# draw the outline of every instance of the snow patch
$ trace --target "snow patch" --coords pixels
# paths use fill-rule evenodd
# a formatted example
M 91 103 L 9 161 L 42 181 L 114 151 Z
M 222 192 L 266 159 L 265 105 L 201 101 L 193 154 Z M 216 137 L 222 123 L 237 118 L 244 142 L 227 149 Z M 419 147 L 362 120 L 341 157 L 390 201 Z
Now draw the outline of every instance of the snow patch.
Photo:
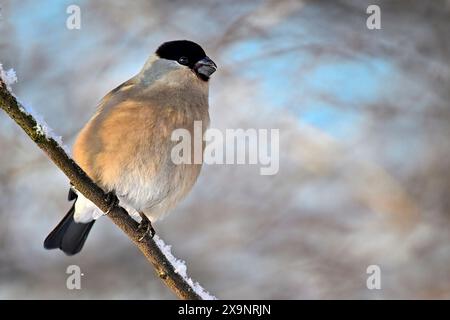
M 197 293 L 202 299 L 207 300 L 216 300 L 217 298 L 205 290 L 198 282 L 194 282 L 187 274 L 187 267 L 184 261 L 177 259 L 171 252 L 171 246 L 165 244 L 163 240 L 156 235 L 155 235 L 153 239 L 157 245 L 174 268 L 175 272 L 181 276 L 188 283 L 195 293 Z
M 63 142 L 62 137 L 55 134 L 50 126 L 48 126 L 43 117 L 34 110 L 30 105 L 27 106 L 19 100 L 21 111 L 30 115 L 35 119 L 36 123 L 35 129 L 37 133 L 44 136 L 48 139 L 52 139 L 56 141 L 61 148 L 70 156 L 70 150 Z
M 21 101 L 16 97 L 17 102 L 18 100 L 20 110 L 25 113 L 33 117 L 37 123 L 35 127 L 37 133 L 44 136 L 48 139 L 52 139 L 56 141 L 63 150 L 68 154 L 70 154 L 70 151 L 68 147 L 64 145 L 63 141 L 61 136 L 56 135 L 53 131 L 46 123 L 43 117 L 33 110 L 32 106 L 27 106 Z M 7 71 L 4 70 L 2 65 L 0 62 L 0 76 L 3 81 L 6 85 L 6 89 L 12 94 L 11 85 L 18 82 L 16 73 L 12 68 Z
M 0 77 L 6 85 L 6 89 L 11 92 L 11 85 L 17 82 L 17 77 L 16 72 L 12 69 L 10 69 L 6 71 L 3 68 L 3 66 L 0 62 Z

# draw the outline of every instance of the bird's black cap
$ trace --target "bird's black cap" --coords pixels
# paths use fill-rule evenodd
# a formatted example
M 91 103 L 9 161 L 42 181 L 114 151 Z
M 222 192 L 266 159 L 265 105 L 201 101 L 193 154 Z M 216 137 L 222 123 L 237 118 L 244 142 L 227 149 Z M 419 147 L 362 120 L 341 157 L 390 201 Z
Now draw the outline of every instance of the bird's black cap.
M 160 58 L 177 61 L 191 68 L 194 68 L 195 63 L 206 57 L 206 54 L 202 47 L 196 43 L 188 40 L 174 40 L 176 41 L 165 42 L 157 49 L 156 53 Z

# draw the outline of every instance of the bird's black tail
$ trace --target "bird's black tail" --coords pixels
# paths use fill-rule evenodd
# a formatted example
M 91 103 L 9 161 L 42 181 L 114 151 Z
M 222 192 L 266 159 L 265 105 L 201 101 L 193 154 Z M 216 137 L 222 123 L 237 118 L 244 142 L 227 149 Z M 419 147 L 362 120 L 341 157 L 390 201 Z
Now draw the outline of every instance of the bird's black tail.
M 44 242 L 44 249 L 61 249 L 66 255 L 73 255 L 80 252 L 95 221 L 95 220 L 85 224 L 75 222 L 74 217 L 76 199 L 74 204 L 67 214 L 55 228 L 47 237 Z M 69 193 L 69 200 L 71 196 Z

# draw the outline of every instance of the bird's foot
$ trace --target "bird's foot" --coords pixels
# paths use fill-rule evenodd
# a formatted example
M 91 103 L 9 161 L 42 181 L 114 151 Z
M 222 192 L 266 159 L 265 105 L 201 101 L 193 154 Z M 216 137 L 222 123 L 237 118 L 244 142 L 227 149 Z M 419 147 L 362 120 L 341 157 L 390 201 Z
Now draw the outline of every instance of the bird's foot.
M 114 191 L 111 191 L 106 194 L 105 202 L 108 204 L 108 209 L 105 213 L 105 215 L 108 215 L 119 203 L 120 202 L 116 195 Z
M 148 236 L 150 236 L 150 238 L 153 238 L 155 234 L 155 231 L 151 223 L 151 222 L 145 215 L 141 214 L 141 216 L 142 218 L 138 228 L 138 232 L 142 232 L 142 234 L 138 241 L 141 242 Z

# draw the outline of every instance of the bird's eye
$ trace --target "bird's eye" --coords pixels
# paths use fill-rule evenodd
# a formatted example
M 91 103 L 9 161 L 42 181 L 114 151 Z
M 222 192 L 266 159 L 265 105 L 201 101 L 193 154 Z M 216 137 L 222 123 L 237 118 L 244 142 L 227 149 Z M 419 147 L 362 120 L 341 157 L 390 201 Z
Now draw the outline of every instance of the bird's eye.
M 178 62 L 183 65 L 187 65 L 189 63 L 189 59 L 187 57 L 183 56 L 179 58 Z

